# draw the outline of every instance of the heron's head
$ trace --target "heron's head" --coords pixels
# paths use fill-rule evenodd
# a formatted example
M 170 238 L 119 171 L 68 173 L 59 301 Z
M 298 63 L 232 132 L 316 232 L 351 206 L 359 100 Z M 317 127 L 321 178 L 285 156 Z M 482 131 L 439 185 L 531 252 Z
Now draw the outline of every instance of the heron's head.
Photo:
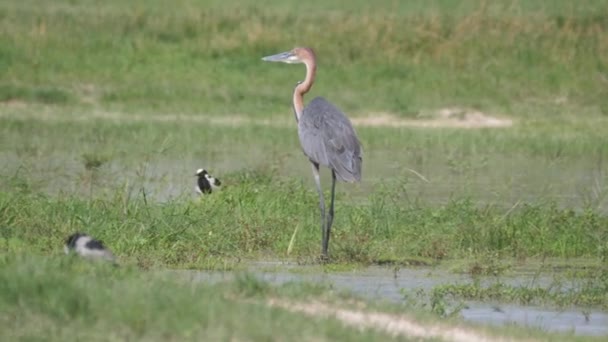
M 207 175 L 207 171 L 206 170 L 201 168 L 200 170 L 199 168 L 196 172 L 195 176 Z
M 301 47 L 297 47 L 289 51 L 280 53 L 274 55 L 268 56 L 262 58 L 263 61 L 274 62 L 281 62 L 290 64 L 303 63 L 309 60 L 314 60 L 315 56 L 313 51 L 311 48 Z

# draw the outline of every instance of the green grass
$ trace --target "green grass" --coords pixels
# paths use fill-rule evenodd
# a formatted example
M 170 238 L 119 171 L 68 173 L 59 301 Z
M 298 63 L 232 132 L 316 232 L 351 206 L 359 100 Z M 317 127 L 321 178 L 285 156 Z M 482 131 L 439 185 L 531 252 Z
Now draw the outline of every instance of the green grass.
M 412 290 L 401 290 L 405 300 L 413 307 L 425 308 L 438 315 L 444 317 L 456 316 L 467 306 L 467 302 L 495 303 L 497 308 L 506 303 L 513 303 L 523 306 L 551 307 L 567 310 L 571 308 L 580 308 L 585 316 L 591 308 L 605 310 L 608 306 L 608 298 L 606 290 L 608 273 L 604 267 L 586 267 L 569 270 L 553 271 L 552 277 L 547 277 L 546 268 L 539 268 L 539 272 L 535 273 L 533 277 L 521 281 L 521 276 L 505 276 L 501 274 L 504 270 L 497 269 L 494 264 L 494 274 L 490 277 L 473 273 L 472 282 L 460 283 L 448 283 L 435 286 L 431 288 L 419 288 Z M 495 262 L 489 257 L 490 261 L 485 264 L 491 264 Z
M 490 115 L 514 119 L 514 127 L 499 129 L 471 129 L 356 126 L 364 148 L 363 182 L 356 185 L 338 184 L 336 215 L 330 248 L 333 265 L 323 268 L 327 271 L 360 264 L 461 264 L 468 273 L 489 273 L 550 259 L 562 264 L 604 265 L 608 257 L 608 80 L 607 1 L 409 1 L 262 1 L 258 2 L 194 1 L 57 1 L 41 3 L 27 0 L 0 3 L 0 253 L 7 259 L 25 253 L 52 257 L 49 268 L 65 267 L 58 257 L 66 235 L 83 230 L 106 242 L 124 265 L 145 268 L 237 269 L 248 260 L 270 259 L 315 262 L 321 248 L 316 196 L 308 162 L 300 151 L 290 105 L 292 86 L 304 76 L 304 67 L 262 63 L 261 57 L 302 45 L 314 47 L 319 58 L 318 80 L 306 101 L 317 95 L 325 96 L 352 117 L 390 113 L 399 118 L 428 119 L 428 112 L 451 106 L 478 109 Z M 58 340 L 71 330 L 56 327 L 71 315 L 93 316 L 91 307 L 28 303 L 30 311 L 13 308 L 9 316 L 28 315 L 57 330 Z M 204 166 L 225 183 L 225 190 L 199 200 L 193 196 L 194 170 Z M 243 338 L 258 325 L 256 320 L 239 335 L 228 335 L 238 316 L 214 327 L 214 336 Z M 191 331 L 194 340 L 202 330 L 187 330 L 174 321 L 158 327 L 174 339 L 189 338 L 175 331 Z M 131 322 L 120 337 L 145 338 L 149 323 Z M 55 279 L 44 273 L 35 285 L 47 281 L 82 292 L 80 280 Z M 12 262 L 3 277 L 31 271 Z M 109 282 L 99 301 L 107 300 L 119 285 Z M 263 325 L 254 339 L 265 339 L 274 326 Z M 113 324 L 111 320 L 88 324 L 101 331 Z M 290 329 L 313 329 L 304 337 L 316 338 L 315 328 L 292 325 Z M 147 280 L 109 270 L 138 284 Z M 56 305 L 60 311 L 39 316 Z M 193 295 L 184 287 L 183 302 Z M 500 265 L 487 265 L 487 260 L 501 260 Z M 53 287 L 53 296 L 65 296 Z
M 288 116 L 290 86 L 302 76 L 303 68 L 261 63 L 260 56 L 303 44 L 317 47 L 321 63 L 317 90 L 356 116 L 376 110 L 406 115 L 453 104 L 476 107 L 516 118 L 514 128 L 477 130 L 357 127 L 364 146 L 364 182 L 354 186 L 340 185 L 332 248 L 335 262 L 435 261 L 476 257 L 492 253 L 521 259 L 546 257 L 606 259 L 608 126 L 602 108 L 602 77 L 605 65 L 604 2 L 585 2 L 575 7 L 564 1 L 530 3 L 518 2 L 381 2 L 372 13 L 365 2 L 350 2 L 348 7 L 317 3 L 300 4 L 269 1 L 240 7 L 215 1 L 201 3 L 186 1 L 168 7 L 164 2 L 107 2 L 102 6 L 89 2 L 53 2 L 44 6 L 28 1 L 0 4 L 1 60 L 6 72 L 1 85 L 0 165 L 3 235 L 8 245 L 52 253 L 69 231 L 86 230 L 107 241 L 121 257 L 148 265 L 213 268 L 239 258 L 297 258 L 311 261 L 318 253 L 318 213 L 308 163 L 299 151 L 295 129 L 289 120 L 283 128 L 261 124 L 221 125 L 205 121 L 234 114 L 273 120 Z M 203 165 L 225 181 L 227 191 L 197 203 L 192 201 L 193 171 Z M 284 255 L 295 230 L 292 254 Z
M 102 340 L 244 340 L 281 340 L 285 339 L 310 340 L 353 340 L 357 341 L 388 340 L 390 336 L 371 330 L 359 331 L 345 327 L 335 319 L 307 319 L 301 315 L 269 307 L 265 299 L 286 297 L 291 300 L 304 299 L 320 295 L 340 301 L 340 296 L 334 295 L 322 287 L 302 284 L 288 284 L 276 289 L 246 274 L 239 276 L 233 281 L 214 284 L 192 283 L 169 275 L 141 273 L 134 269 L 114 268 L 108 265 L 83 263 L 75 258 L 21 257 L 2 257 L 0 272 L 0 302 L 3 308 L 0 314 L 1 339 L 10 341 L 41 339 L 53 341 L 89 339 Z
M 319 252 L 320 235 L 314 190 L 298 181 L 277 179 L 270 173 L 247 172 L 228 175 L 232 185 L 221 192 L 198 201 L 184 199 L 161 203 L 149 202 L 143 194 L 133 194 L 125 190 L 107 193 L 107 198 L 82 198 L 71 195 L 46 196 L 33 191 L 23 182 L 15 182 L 13 191 L 0 195 L 2 236 L 6 241 L 4 249 L 11 251 L 34 251 L 54 254 L 59 252 L 62 241 L 71 231 L 84 230 L 104 240 L 121 258 L 147 265 L 206 268 L 226 267 L 226 262 L 235 262 L 241 258 L 312 260 Z M 382 189 L 371 193 L 368 204 L 339 201 L 332 244 L 332 256 L 335 262 L 357 262 L 365 264 L 392 261 L 398 263 L 422 259 L 429 263 L 445 260 L 469 258 L 495 253 L 503 257 L 520 259 L 548 257 L 567 258 L 590 258 L 601 262 L 605 260 L 608 218 L 591 210 L 580 212 L 559 208 L 552 204 L 523 205 L 509 212 L 491 205 L 479 207 L 468 200 L 453 200 L 442 206 L 429 206 L 422 202 L 404 203 L 401 191 Z M 286 254 L 295 227 L 299 227 L 291 256 Z
M 536 304 L 534 305 L 552 304 L 564 307 L 568 307 L 574 305 L 585 307 L 602 307 L 604 310 L 608 305 L 608 299 L 606 296 L 606 270 L 598 272 L 597 279 L 591 280 L 579 288 L 568 288 L 568 284 L 560 284 L 556 283 L 548 286 L 516 286 L 499 282 L 486 286 L 483 285 L 479 282 L 465 285 L 451 284 L 442 285 L 437 287 L 432 290 L 431 296 L 435 302 L 451 299 L 460 299 L 482 301 L 514 302 L 524 305 Z
M 50 88 L 23 88 L 5 85 L 5 86 L 0 87 L 0 100 L 5 102 L 18 100 L 35 103 L 54 104 L 62 104 L 68 102 L 69 98 L 69 94 L 62 90 Z
M 434 316 L 399 305 L 377 301 L 367 302 L 350 294 L 333 290 L 326 286 L 301 283 L 288 283 L 278 286 L 272 286 L 247 273 L 236 274 L 233 279 L 216 282 L 193 282 L 185 275 L 162 272 L 146 272 L 130 267 L 115 267 L 105 263 L 90 263 L 74 257 L 48 257 L 19 254 L 0 256 L 0 339 L 14 341 L 35 340 L 62 341 L 67 339 L 122 340 L 248 340 L 261 341 L 272 340 L 333 341 L 337 340 L 362 341 L 390 340 L 407 341 L 420 339 L 386 334 L 380 329 L 352 329 L 333 317 L 313 317 L 268 305 L 270 299 L 296 303 L 320 302 L 333 307 L 368 312 L 377 312 L 402 316 L 419 325 L 437 329 Z M 469 327 L 453 318 L 440 323 L 443 328 L 455 325 L 471 332 L 476 331 L 484 336 L 511 336 L 515 338 L 533 338 L 539 341 L 592 341 L 597 339 L 566 334 L 551 334 L 528 328 L 495 328 L 493 333 L 485 329 Z
M 13 94 L 15 88 L 30 93 L 41 87 L 68 94 L 78 102 L 134 110 L 151 110 L 222 114 L 245 113 L 254 117 L 289 111 L 290 88 L 303 76 L 304 68 L 261 63 L 262 56 L 303 45 L 316 47 L 321 67 L 313 94 L 324 94 L 349 113 L 358 114 L 381 111 L 412 117 L 421 110 L 456 104 L 519 117 L 537 117 L 541 108 L 557 107 L 541 116 L 576 112 L 606 115 L 606 40 L 602 38 L 607 24 L 607 1 L 535 1 L 533 5 L 526 1 L 381 1 L 373 5 L 360 1 L 344 3 L 315 1 L 299 4 L 295 1 L 268 1 L 249 4 L 183 0 L 169 6 L 163 2 L 138 1 L 134 2 L 106 1 L 103 6 L 93 2 L 53 2 L 43 6 L 31 1 L 9 1 L 0 6 L 0 64 L 4 70 L 0 98 L 12 98 L 29 101 L 32 97 Z

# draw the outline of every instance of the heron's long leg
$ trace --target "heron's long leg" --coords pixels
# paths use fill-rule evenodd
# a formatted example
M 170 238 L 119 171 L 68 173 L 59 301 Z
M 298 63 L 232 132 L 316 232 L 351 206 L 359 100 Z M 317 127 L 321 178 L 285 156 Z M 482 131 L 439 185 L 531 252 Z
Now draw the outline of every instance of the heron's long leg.
M 324 256 L 327 256 L 327 249 L 326 247 L 328 238 L 326 234 L 325 207 L 323 193 L 320 181 L 319 164 L 312 162 L 313 175 L 319 196 L 319 204 L 321 216 L 321 221 L 322 243 L 322 252 Z
M 329 241 L 331 232 L 331 228 L 333 223 L 334 213 L 334 203 L 335 195 L 336 177 L 335 172 L 332 168 L 332 178 L 331 195 L 331 199 L 329 211 L 327 219 L 326 234 L 326 241 L 324 245 L 324 251 L 328 250 Z

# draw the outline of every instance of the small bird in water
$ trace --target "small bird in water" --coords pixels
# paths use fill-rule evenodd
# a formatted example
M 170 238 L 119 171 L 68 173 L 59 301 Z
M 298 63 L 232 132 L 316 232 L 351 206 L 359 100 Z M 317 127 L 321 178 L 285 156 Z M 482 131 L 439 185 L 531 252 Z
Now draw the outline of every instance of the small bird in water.
M 114 256 L 110 250 L 104 246 L 103 242 L 95 239 L 87 234 L 77 232 L 77 233 L 72 234 L 65 240 L 64 250 L 66 254 L 75 253 L 82 257 L 89 259 L 104 260 L 117 264 Z
M 218 190 L 221 185 L 221 181 L 218 179 L 212 176 L 204 169 L 198 169 L 195 175 L 198 177 L 197 184 L 195 189 L 197 193 L 202 194 L 210 194 L 214 190 Z

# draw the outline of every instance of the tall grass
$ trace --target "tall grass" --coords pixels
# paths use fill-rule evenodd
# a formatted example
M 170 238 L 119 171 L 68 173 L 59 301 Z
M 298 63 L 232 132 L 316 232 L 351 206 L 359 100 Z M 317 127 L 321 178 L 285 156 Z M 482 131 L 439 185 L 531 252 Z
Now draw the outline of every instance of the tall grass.
M 605 1 L 586 1 L 575 4 L 564 1 L 538 1 L 533 4 L 523 1 L 404 2 L 384 1 L 374 3 L 373 9 L 365 2 L 322 2 L 272 1 L 228 4 L 215 1 L 196 2 L 185 0 L 170 5 L 160 2 L 59 2 L 40 4 L 28 1 L 6 1 L 0 8 L 0 63 L 5 69 L 0 97 L 32 101 L 26 94 L 41 86 L 65 92 L 85 103 L 151 110 L 201 112 L 216 114 L 235 113 L 263 116 L 288 110 L 290 88 L 302 75 L 303 69 L 262 64 L 259 57 L 300 45 L 316 47 L 320 61 L 319 80 L 313 92 L 330 97 L 348 112 L 387 111 L 410 117 L 422 109 L 456 104 L 503 112 L 514 116 L 527 117 L 540 115 L 538 105 L 555 107 L 557 113 L 590 112 L 597 116 L 607 111 L 605 86 L 608 44 L 606 38 L 608 7 Z M 10 89 L 25 89 L 21 93 Z
M 0 194 L 0 223 L 3 240 L 2 249 L 6 252 L 33 252 L 47 254 L 60 254 L 63 240 L 70 232 L 84 230 L 105 241 L 123 261 L 149 267 L 232 268 L 242 259 L 261 258 L 295 259 L 308 263 L 319 254 L 320 238 L 315 191 L 299 182 L 275 179 L 263 174 L 247 173 L 233 176 L 238 182 L 221 192 L 198 201 L 172 201 L 164 204 L 149 202 L 140 196 L 128 198 L 120 191 L 113 198 L 88 200 L 72 196 L 48 197 L 40 194 L 16 191 Z M 605 259 L 608 219 L 593 211 L 575 212 L 548 204 L 528 205 L 509 211 L 491 206 L 480 207 L 467 200 L 454 200 L 442 206 L 428 206 L 421 202 L 405 204 L 399 191 L 380 190 L 372 193 L 369 205 L 338 202 L 334 233 L 332 237 L 332 256 L 336 262 L 358 262 L 362 263 L 423 261 L 433 263 L 440 260 L 481 257 L 491 255 L 520 259 L 546 257 L 572 258 L 585 257 L 601 261 Z M 294 231 L 299 226 L 292 253 L 288 257 L 287 250 Z

